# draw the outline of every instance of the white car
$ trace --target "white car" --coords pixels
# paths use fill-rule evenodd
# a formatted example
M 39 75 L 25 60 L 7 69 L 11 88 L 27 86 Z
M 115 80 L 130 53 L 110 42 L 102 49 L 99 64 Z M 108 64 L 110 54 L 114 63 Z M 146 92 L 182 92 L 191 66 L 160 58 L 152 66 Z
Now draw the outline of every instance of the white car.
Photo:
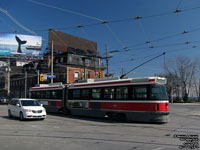
M 46 111 L 44 107 L 38 102 L 39 101 L 35 99 L 19 98 L 15 98 L 11 100 L 8 105 L 8 115 L 10 118 L 13 117 L 19 117 L 21 121 L 25 119 L 40 119 L 44 120 L 46 117 Z

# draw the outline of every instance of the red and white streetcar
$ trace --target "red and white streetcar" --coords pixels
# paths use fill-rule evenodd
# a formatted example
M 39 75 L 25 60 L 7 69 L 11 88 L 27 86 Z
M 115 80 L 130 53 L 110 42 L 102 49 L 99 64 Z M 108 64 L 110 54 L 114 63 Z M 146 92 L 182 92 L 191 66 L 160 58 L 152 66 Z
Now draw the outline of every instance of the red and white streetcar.
M 169 103 L 165 87 L 166 82 L 166 78 L 156 77 L 148 77 L 144 78 L 132 78 L 122 79 L 118 78 L 104 79 L 88 79 L 79 83 L 74 83 L 66 85 L 59 89 L 61 93 L 59 94 L 62 98 L 62 102 L 56 102 L 61 105 L 60 110 L 66 110 L 73 115 L 104 118 L 103 117 L 115 119 L 125 119 L 129 121 L 144 122 L 168 122 L 169 108 Z M 48 102 L 48 107 L 52 107 L 52 102 Z M 43 90 L 39 91 L 45 91 L 45 88 L 43 86 Z M 33 87 L 31 91 L 36 91 Z M 37 93 L 32 93 L 32 95 L 37 95 Z M 37 98 L 36 96 L 32 98 Z

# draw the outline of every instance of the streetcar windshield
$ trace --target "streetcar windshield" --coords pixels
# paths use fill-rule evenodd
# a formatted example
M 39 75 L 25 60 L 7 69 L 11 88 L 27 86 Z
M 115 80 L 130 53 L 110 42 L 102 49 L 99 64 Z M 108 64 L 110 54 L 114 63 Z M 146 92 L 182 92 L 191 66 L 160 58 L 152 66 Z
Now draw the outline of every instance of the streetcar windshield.
M 167 100 L 168 98 L 165 86 L 161 85 L 154 85 L 152 86 L 151 87 L 151 96 L 150 94 L 151 98 L 151 99 L 160 100 Z

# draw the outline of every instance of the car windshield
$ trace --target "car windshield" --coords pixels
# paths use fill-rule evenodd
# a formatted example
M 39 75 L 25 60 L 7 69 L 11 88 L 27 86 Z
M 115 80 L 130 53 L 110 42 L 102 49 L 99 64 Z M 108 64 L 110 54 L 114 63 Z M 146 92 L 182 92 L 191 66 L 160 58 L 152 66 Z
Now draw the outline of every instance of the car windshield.
M 40 106 L 40 103 L 36 100 L 21 100 L 21 105 L 24 106 Z

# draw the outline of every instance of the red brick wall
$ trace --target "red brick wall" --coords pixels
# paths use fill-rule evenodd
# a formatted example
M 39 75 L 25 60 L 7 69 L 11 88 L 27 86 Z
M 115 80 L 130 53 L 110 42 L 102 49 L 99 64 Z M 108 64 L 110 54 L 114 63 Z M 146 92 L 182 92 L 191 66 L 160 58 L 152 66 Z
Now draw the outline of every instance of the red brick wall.
M 84 68 L 69 67 L 67 67 L 67 83 L 73 83 L 75 80 L 74 76 L 75 72 L 79 72 L 79 79 L 82 79 L 82 75 L 84 71 Z M 88 72 L 91 72 L 90 78 L 94 78 L 95 76 L 95 71 L 94 70 L 86 69 L 86 78 L 88 78 Z

